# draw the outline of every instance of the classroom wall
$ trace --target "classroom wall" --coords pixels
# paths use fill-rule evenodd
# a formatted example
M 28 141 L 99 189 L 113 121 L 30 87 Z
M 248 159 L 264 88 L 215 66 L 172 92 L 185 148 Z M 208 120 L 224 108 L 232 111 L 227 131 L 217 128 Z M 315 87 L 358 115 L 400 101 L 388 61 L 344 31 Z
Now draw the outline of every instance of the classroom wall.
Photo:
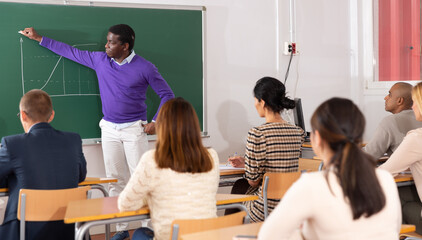
M 289 1 L 263 0 L 139 0 L 130 2 L 153 4 L 191 5 L 206 6 L 206 74 L 207 80 L 206 105 L 209 138 L 204 139 L 205 145 L 215 148 L 219 154 L 220 161 L 226 160 L 228 156 L 234 153 L 243 154 L 248 129 L 264 122 L 256 113 L 253 102 L 252 89 L 256 80 L 263 76 L 274 76 L 283 80 L 289 58 L 281 54 L 283 42 L 289 40 Z M 386 114 L 383 109 L 383 96 L 364 96 L 361 87 L 363 83 L 357 59 L 361 56 L 359 45 L 360 37 L 356 30 L 356 15 L 359 10 L 359 0 L 340 1 L 336 0 L 296 0 L 296 42 L 300 54 L 293 58 L 289 79 L 286 84 L 290 97 L 301 97 L 308 131 L 310 130 L 309 120 L 314 109 L 322 102 L 332 96 L 337 96 L 351 98 L 359 104 L 366 116 L 370 129 L 365 136 L 365 140 L 370 137 L 378 121 Z M 100 145 L 84 145 L 84 152 L 88 162 L 88 176 L 105 176 Z M 107 1 L 125 3 L 123 0 Z M 150 142 L 150 147 L 154 147 L 154 142 Z M 141 37 L 143 33 L 136 33 Z
M 248 129 L 264 122 L 256 113 L 253 103 L 252 88 L 259 78 L 267 75 L 284 79 L 286 69 L 289 57 L 281 54 L 283 42 L 289 40 L 289 1 L 263 0 L 207 0 L 199 1 L 179 0 L 135 1 L 139 3 L 173 4 L 206 6 L 207 94 L 207 114 L 209 138 L 204 139 L 205 145 L 211 146 L 217 150 L 221 162 L 234 153 L 243 154 Z M 351 97 L 349 6 L 349 1 L 325 0 L 296 0 L 296 40 L 300 56 L 293 58 L 289 79 L 286 84 L 290 97 L 302 97 L 305 119 L 309 130 L 309 119 L 313 111 L 322 101 L 332 96 Z M 103 167 L 100 146 L 87 146 L 83 148 L 88 161 L 89 172 L 93 175 L 101 174 Z M 152 141 L 150 147 L 155 146 Z M 112 2 L 125 2 L 117 0 Z
M 283 80 L 289 57 L 281 54 L 284 41 L 289 41 L 289 1 L 263 0 L 206 0 L 200 1 L 178 0 L 151 0 L 149 1 L 135 1 L 140 3 L 202 5 L 206 6 L 207 76 L 207 100 L 208 130 L 210 137 L 204 140 L 205 144 L 216 149 L 222 162 L 234 153 L 243 154 L 248 129 L 264 122 L 256 113 L 253 103 L 252 89 L 256 80 L 263 76 L 274 76 Z M 302 0 L 296 2 L 296 40 L 300 54 L 293 58 L 289 79 L 286 84 L 290 97 L 302 97 L 305 119 L 309 131 L 309 120 L 314 109 L 323 101 L 332 96 L 352 97 L 350 34 L 350 2 L 333 0 Z M 87 158 L 98 158 L 99 154 L 88 153 L 88 146 L 86 150 Z

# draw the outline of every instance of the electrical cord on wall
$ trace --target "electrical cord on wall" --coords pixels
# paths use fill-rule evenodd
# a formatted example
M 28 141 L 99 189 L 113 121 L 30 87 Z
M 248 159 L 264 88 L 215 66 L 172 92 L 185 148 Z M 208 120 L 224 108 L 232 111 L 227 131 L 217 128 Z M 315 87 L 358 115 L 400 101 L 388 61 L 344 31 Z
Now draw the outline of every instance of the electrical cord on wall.
M 293 56 L 293 50 L 289 47 L 290 54 L 290 58 L 286 72 L 285 76 L 284 85 L 286 84 L 287 79 L 289 75 L 290 68 Z

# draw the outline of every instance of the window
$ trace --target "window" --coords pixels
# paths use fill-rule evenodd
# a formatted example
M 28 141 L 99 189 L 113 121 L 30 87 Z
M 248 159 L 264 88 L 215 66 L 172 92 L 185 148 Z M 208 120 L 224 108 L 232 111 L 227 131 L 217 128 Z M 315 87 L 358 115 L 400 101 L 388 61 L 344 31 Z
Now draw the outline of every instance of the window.
M 421 79 L 421 68 L 420 64 L 421 54 L 421 25 L 420 12 L 421 0 L 378 0 L 378 6 L 373 9 L 378 12 L 378 53 L 377 58 L 378 81 L 413 81 Z
M 362 0 L 362 15 L 363 19 L 362 32 L 364 37 L 363 42 L 363 59 L 364 77 L 367 83 L 366 89 L 372 90 L 379 89 L 389 89 L 396 81 L 405 81 L 413 84 L 422 79 L 421 68 L 421 5 L 422 0 L 376 0 L 370 1 Z

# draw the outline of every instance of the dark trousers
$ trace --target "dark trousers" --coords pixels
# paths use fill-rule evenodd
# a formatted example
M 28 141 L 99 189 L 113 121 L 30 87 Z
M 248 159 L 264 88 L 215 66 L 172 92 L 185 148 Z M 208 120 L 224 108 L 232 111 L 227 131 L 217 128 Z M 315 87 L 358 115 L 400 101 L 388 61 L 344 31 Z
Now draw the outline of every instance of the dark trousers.
M 40 239 L 45 240 L 58 240 L 56 239 L 65 240 L 74 240 L 74 224 L 66 224 L 62 221 L 52 221 L 50 222 L 27 222 L 26 225 L 25 239 L 32 240 L 36 240 Z M 18 240 L 20 235 L 20 223 L 17 219 L 7 222 L 0 226 L 0 239 L 14 240 Z
M 237 180 L 234 184 L 231 191 L 231 194 L 246 194 L 246 193 L 250 186 L 247 180 L 243 178 Z M 241 211 L 238 209 L 226 209 L 225 211 L 225 215 L 227 215 L 239 212 Z
M 422 204 L 418 195 L 415 185 L 410 186 L 398 187 L 402 210 L 402 220 L 404 224 L 412 224 L 416 226 L 416 231 L 418 234 L 422 234 L 422 220 L 421 216 Z

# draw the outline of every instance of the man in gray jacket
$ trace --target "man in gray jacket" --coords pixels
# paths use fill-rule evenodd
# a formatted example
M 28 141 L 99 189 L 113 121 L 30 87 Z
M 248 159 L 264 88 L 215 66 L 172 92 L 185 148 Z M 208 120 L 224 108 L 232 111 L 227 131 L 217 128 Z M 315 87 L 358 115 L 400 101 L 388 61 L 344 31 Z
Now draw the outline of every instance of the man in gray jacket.
M 412 85 L 404 82 L 398 82 L 391 87 L 388 95 L 384 98 L 385 102 L 385 110 L 394 114 L 383 118 L 369 143 L 365 146 L 364 150 L 369 154 L 378 159 L 386 153 L 389 156 L 395 151 L 402 141 L 407 132 L 414 129 L 422 127 L 422 122 L 416 121 L 414 114 L 411 108 L 413 103 L 411 96 Z

